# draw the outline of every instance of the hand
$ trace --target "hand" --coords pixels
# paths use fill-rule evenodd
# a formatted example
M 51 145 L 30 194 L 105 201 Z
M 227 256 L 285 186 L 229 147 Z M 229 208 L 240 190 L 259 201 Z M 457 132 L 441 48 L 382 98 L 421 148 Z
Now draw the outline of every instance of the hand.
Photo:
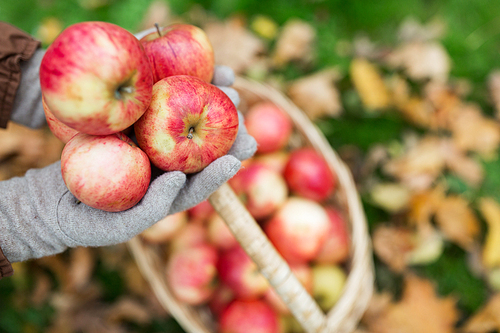
M 240 125 L 237 137 L 228 154 L 218 159 L 197 174 L 187 175 L 177 171 L 164 173 L 152 181 L 144 198 L 135 206 L 123 212 L 112 213 L 92 208 L 78 201 L 67 189 L 62 179 L 59 162 L 42 169 L 31 170 L 23 177 L 0 182 L 0 246 L 10 262 L 22 261 L 60 253 L 68 247 L 83 246 L 105 246 L 125 242 L 149 227 L 167 215 L 190 208 L 204 200 L 238 171 L 241 165 L 240 161 L 251 157 L 256 149 L 256 142 L 246 131 L 242 117 L 240 112 Z M 234 74 L 230 68 L 222 66 L 216 66 L 213 84 L 224 90 L 236 106 L 239 102 L 239 96 L 235 90 L 228 87 L 234 81 Z

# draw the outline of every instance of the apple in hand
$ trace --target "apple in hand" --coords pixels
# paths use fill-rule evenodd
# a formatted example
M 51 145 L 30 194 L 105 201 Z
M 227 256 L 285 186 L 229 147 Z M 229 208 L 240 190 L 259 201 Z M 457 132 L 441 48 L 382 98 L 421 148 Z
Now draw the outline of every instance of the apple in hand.
M 250 214 L 256 219 L 262 219 L 267 217 L 274 213 L 287 199 L 288 195 L 288 189 L 283 176 L 276 171 L 262 164 L 256 163 L 251 163 L 245 168 L 240 169 L 236 175 L 227 182 L 229 184 L 245 205 Z
M 247 112 L 245 116 L 245 125 L 249 134 L 254 137 L 257 143 L 257 153 L 268 153 L 277 151 L 285 147 L 289 140 L 292 130 L 293 125 L 291 120 L 286 113 L 273 103 L 265 101 L 253 105 Z
M 220 89 L 195 77 L 184 75 L 166 77 L 154 84 L 151 103 L 145 113 L 134 125 L 136 137 L 139 145 L 146 153 L 154 165 L 165 171 L 181 171 L 185 173 L 194 173 L 200 171 L 213 161 L 227 153 L 235 140 L 238 130 L 238 116 L 236 108 L 227 95 Z
M 47 105 L 43 96 L 42 97 L 42 104 L 44 111 L 48 127 L 53 134 L 60 140 L 64 143 L 66 143 L 75 135 L 79 132 L 67 126 L 56 118 L 50 110 Z
M 333 193 L 336 187 L 336 176 L 324 159 L 318 152 L 311 148 L 306 147 L 294 150 L 290 154 L 289 159 L 285 167 L 284 174 L 285 179 L 291 192 L 302 197 L 321 202 Z
M 68 189 L 79 200 L 90 207 L 112 212 L 122 211 L 132 207 L 140 201 L 147 191 L 150 182 L 151 174 L 150 162 L 147 156 L 132 140 L 122 133 L 117 133 L 104 136 L 94 136 L 83 133 L 78 133 L 66 144 L 61 154 L 61 170 L 63 179 Z
M 329 218 L 324 208 L 316 202 L 308 199 L 297 197 L 290 197 L 264 226 L 265 233 L 278 251 L 288 263 L 305 263 L 315 258 L 319 252 L 325 241 L 330 227 L 330 223 Z
M 327 205 L 326 210 L 330 220 L 330 226 L 328 235 L 320 251 L 314 260 L 315 262 L 320 263 L 339 264 L 345 262 L 349 256 L 350 246 L 350 240 L 347 223 L 341 212 L 337 209 Z
M 180 75 L 188 75 L 197 77 L 206 82 L 210 83 L 212 79 L 214 71 L 214 51 L 206 33 L 201 29 L 193 25 L 187 24 L 174 24 L 161 28 L 157 27 L 157 31 L 151 33 L 140 39 L 152 67 L 154 82 L 169 76 Z
M 40 79 L 41 89 L 48 107 L 59 120 L 68 126 L 80 132 L 96 135 L 106 135 L 121 131 L 132 125 L 144 112 L 150 103 L 153 83 L 152 70 L 143 48 L 138 39 L 125 29 L 107 22 L 82 22 L 70 26 L 63 31 L 47 49 L 40 66 Z
M 216 265 L 218 255 L 217 251 L 213 246 L 206 244 L 202 244 L 194 247 L 189 247 L 174 253 L 169 257 L 166 269 L 166 278 L 172 292 L 176 297 L 180 301 L 190 305 L 198 305 L 207 302 L 215 291 L 217 274 Z
M 280 333 L 282 328 L 278 316 L 269 305 L 262 300 L 239 300 L 237 299 L 230 303 L 220 314 L 218 332 L 223 333 Z
M 221 252 L 217 265 L 220 281 L 233 290 L 236 298 L 241 299 L 255 299 L 263 296 L 269 287 L 269 283 L 259 271 L 257 266 L 239 244 L 230 249 Z

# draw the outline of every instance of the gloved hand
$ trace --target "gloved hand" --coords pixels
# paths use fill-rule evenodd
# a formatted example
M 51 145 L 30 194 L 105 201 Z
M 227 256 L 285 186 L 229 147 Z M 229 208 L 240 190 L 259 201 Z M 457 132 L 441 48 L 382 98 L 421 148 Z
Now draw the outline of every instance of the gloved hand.
M 19 177 L 0 182 L 0 247 L 9 261 L 16 262 L 60 253 L 68 247 L 85 246 L 105 246 L 125 242 L 149 227 L 167 215 L 187 209 L 204 200 L 238 171 L 241 165 L 240 161 L 251 157 L 256 149 L 256 142 L 246 131 L 241 113 L 238 135 L 229 153 L 213 162 L 199 173 L 188 175 L 178 171 L 164 173 L 154 179 L 142 200 L 135 206 L 125 211 L 113 213 L 92 208 L 78 201 L 67 189 L 62 179 L 59 161 L 45 168 L 29 170 L 24 177 Z M 23 75 L 16 99 L 11 119 L 26 126 L 37 128 L 45 124 L 38 82 L 38 67 L 43 55 L 38 52 L 31 60 L 23 65 Z M 236 91 L 229 87 L 234 79 L 234 73 L 229 67 L 217 66 L 212 83 L 225 91 L 237 106 L 239 102 L 239 97 Z

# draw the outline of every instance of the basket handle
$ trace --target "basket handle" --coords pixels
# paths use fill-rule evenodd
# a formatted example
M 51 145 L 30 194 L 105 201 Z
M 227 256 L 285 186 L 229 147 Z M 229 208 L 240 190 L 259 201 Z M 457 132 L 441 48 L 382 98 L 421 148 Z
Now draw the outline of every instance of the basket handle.
M 289 266 L 268 239 L 261 228 L 236 195 L 230 186 L 226 183 L 211 195 L 208 200 L 220 216 L 224 220 L 235 237 L 249 256 L 256 264 L 260 271 L 287 305 L 293 315 L 308 333 L 317 333 L 325 331 L 326 325 L 326 316 L 311 296 L 292 272 Z

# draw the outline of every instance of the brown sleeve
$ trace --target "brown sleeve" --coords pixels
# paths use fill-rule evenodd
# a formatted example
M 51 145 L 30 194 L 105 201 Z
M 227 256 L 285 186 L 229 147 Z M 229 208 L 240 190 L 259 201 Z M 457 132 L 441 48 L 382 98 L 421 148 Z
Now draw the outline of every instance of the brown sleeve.
M 11 276 L 13 273 L 13 269 L 10 263 L 6 257 L 4 255 L 1 248 L 0 249 L 0 279 L 3 277 Z
M 15 96 L 20 82 L 21 76 L 20 62 L 29 60 L 39 46 L 40 42 L 36 40 L 28 34 L 21 30 L 7 23 L 0 21 L 0 128 L 5 128 L 10 117 L 11 112 Z

